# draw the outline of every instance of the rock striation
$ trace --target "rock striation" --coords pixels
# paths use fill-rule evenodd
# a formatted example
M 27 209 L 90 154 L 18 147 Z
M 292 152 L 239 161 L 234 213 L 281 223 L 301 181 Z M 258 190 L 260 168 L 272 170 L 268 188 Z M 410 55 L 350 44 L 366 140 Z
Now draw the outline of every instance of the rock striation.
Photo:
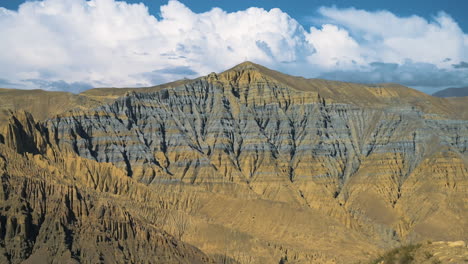
M 177 261 L 185 261 L 181 256 L 208 262 L 207 256 L 187 245 L 171 247 L 166 234 L 150 227 L 157 222 L 159 209 L 183 211 L 199 229 L 216 228 L 238 242 L 228 251 L 217 246 L 230 244 L 213 239 L 219 234 L 204 235 L 192 230 L 186 239 L 211 255 L 225 254 L 235 261 L 237 255 L 233 253 L 242 249 L 241 241 L 251 241 L 258 249 L 241 259 L 257 259 L 251 263 L 266 263 L 294 256 L 299 263 L 360 260 L 366 255 L 403 243 L 425 240 L 467 240 L 468 192 L 468 109 L 461 103 L 452 106 L 447 99 L 433 97 L 396 84 L 384 84 L 369 86 L 288 76 L 252 63 L 246 62 L 224 72 L 149 90 L 130 90 L 114 101 L 95 107 L 71 110 L 41 122 L 34 122 L 30 113 L 14 112 L 4 127 L 0 141 L 8 148 L 54 173 L 57 180 L 67 178 L 75 187 L 73 197 L 86 197 L 79 188 L 90 188 L 94 196 L 88 201 L 96 210 L 86 211 L 88 222 L 65 221 L 62 225 L 75 230 L 94 230 L 87 226 L 98 221 L 102 232 L 109 230 L 116 235 L 110 242 L 101 236 L 107 246 L 89 260 L 113 251 L 116 244 L 127 260 L 139 263 L 138 255 L 142 254 L 158 259 L 152 249 L 162 247 L 164 256 L 174 255 Z M 8 253 L 11 260 L 24 259 L 35 250 L 26 249 L 38 243 L 22 239 L 27 244 L 15 246 L 21 253 Z M 85 231 L 72 238 L 66 254 L 72 258 L 82 251 L 79 237 L 89 237 Z M 149 231 L 135 230 L 135 226 L 151 230 L 158 239 L 146 239 L 147 247 L 136 246 Z M 117 195 L 122 202 L 101 204 L 103 195 Z M 320 236 L 330 236 L 329 241 L 311 241 L 320 228 L 328 229 Z M 179 198 L 173 195 L 173 186 L 184 186 Z M 96 90 L 88 93 L 96 100 L 104 91 Z M 336 254 L 337 243 L 350 248 Z M 311 233 L 301 234 L 295 229 L 300 226 Z M 291 217 L 295 218 L 295 227 L 288 227 Z M 58 191 L 57 199 L 63 199 L 64 191 Z M 123 208 L 131 199 L 132 209 Z M 73 220 L 81 214 L 73 211 Z
M 211 263 L 210 258 L 194 247 L 180 241 L 152 224 L 148 224 L 141 216 L 132 214 L 126 205 L 131 196 L 137 194 L 143 199 L 148 190 L 127 178 L 125 174 L 109 164 L 103 165 L 64 152 L 60 153 L 49 144 L 46 134 L 28 113 L 18 112 L 13 115 L 7 128 L 5 143 L 0 145 L 0 263 Z M 159 219 L 164 215 L 155 213 Z

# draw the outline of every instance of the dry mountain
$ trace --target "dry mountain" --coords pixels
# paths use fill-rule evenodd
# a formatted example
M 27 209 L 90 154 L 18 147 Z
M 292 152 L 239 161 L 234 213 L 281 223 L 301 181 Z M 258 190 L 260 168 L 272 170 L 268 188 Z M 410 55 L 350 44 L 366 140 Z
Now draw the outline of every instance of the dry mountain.
M 468 125 L 466 104 L 432 96 L 395 84 L 384 84 L 371 86 L 289 76 L 252 63 L 246 62 L 224 72 L 143 90 L 94 89 L 76 96 L 93 104 L 77 108 L 67 106 L 35 121 L 29 113 L 13 112 L 4 123 L 0 138 L 3 161 L 3 188 L 13 196 L 6 195 L 0 211 L 0 243 L 5 261 L 16 263 L 27 259 L 33 261 L 40 257 L 49 262 L 60 262 L 60 257 L 87 263 L 114 262 L 118 259 L 124 262 L 175 263 L 193 262 L 254 263 L 350 263 L 370 260 L 382 252 L 399 245 L 430 240 L 437 241 L 467 240 L 468 168 Z M 94 248 L 83 242 L 92 239 Z M 51 241 L 47 236 L 58 237 Z
M 433 96 L 440 97 L 464 97 L 468 96 L 468 87 L 463 87 L 461 88 L 448 88 L 437 92 L 433 94 Z

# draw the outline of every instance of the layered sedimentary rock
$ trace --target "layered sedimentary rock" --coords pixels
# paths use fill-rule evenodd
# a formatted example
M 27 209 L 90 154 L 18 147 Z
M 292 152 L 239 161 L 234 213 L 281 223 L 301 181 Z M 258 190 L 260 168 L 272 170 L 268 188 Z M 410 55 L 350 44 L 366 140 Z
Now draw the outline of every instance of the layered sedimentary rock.
M 455 114 L 435 103 L 423 108 L 436 110 L 429 112 L 409 103 L 391 104 L 403 94 L 410 95 L 417 92 L 404 88 L 349 87 L 350 91 L 358 90 L 365 98 L 354 104 L 335 101 L 346 101 L 346 95 L 328 95 L 336 84 L 315 89 L 306 87 L 301 91 L 290 87 L 262 70 L 261 66 L 247 63 L 219 75 L 213 74 L 172 89 L 164 89 L 155 93 L 131 93 L 113 103 L 87 111 L 70 112 L 49 121 L 45 124 L 55 144 L 63 148 L 72 149 L 81 156 L 101 162 L 110 162 L 126 170 L 129 176 L 149 184 L 163 181 L 199 183 L 246 182 L 252 189 L 270 199 L 289 201 L 302 198 L 314 208 L 333 201 L 324 201 L 333 198 L 343 204 L 354 197 L 348 197 L 362 177 L 372 178 L 366 184 L 375 181 L 379 186 L 378 196 L 385 206 L 393 208 L 402 194 L 402 187 L 406 180 L 423 161 L 443 149 L 462 159 L 466 157 L 468 142 L 468 121 L 446 119 Z M 466 167 L 460 167 L 461 180 L 466 180 Z M 369 98 L 373 96 L 382 97 L 372 105 Z M 356 94 L 351 95 L 349 101 L 356 101 Z M 387 101 L 386 109 L 380 105 Z M 327 97 L 321 96 L 322 90 Z
M 468 131 L 467 110 L 463 103 L 451 104 L 448 100 L 432 97 L 402 86 L 391 84 L 369 86 L 320 80 L 310 80 L 281 74 L 251 63 L 244 63 L 228 71 L 151 90 L 129 90 L 125 96 L 95 108 L 69 111 L 43 122 L 33 123 L 27 114 L 16 114 L 4 128 L 2 141 L 16 152 L 34 154 L 60 165 L 58 170 L 67 170 L 84 185 L 100 192 L 116 194 L 135 200 L 131 212 L 152 223 L 158 220 L 154 212 L 164 200 L 175 200 L 171 195 L 155 196 L 151 191 L 178 185 L 189 193 L 196 193 L 196 199 L 191 198 L 163 206 L 173 210 L 182 204 L 195 226 L 206 233 L 190 230 L 186 239 L 212 255 L 224 254 L 236 261 L 243 251 L 257 263 L 267 263 L 288 256 L 302 262 L 361 260 L 368 254 L 405 242 L 427 239 L 444 240 L 467 240 L 468 171 L 467 166 Z M 250 243 L 255 250 L 243 248 L 242 243 Z M 211 229 L 220 231 L 207 236 Z M 143 203 L 145 208 L 135 209 Z M 227 242 L 228 238 L 238 242 Z
M 149 191 L 127 177 L 125 173 L 109 164 L 101 164 L 78 157 L 71 153 L 59 153 L 47 143 L 47 138 L 43 137 L 44 133 L 34 121 L 29 113 L 19 112 L 12 117 L 6 133 L 8 146 L 0 143 L 0 263 L 209 263 L 210 259 L 198 249 L 182 242 L 153 225 L 146 223 L 146 219 L 132 213 L 127 207 L 132 195 L 138 195 L 141 201 Z M 155 211 L 155 217 L 165 217 Z

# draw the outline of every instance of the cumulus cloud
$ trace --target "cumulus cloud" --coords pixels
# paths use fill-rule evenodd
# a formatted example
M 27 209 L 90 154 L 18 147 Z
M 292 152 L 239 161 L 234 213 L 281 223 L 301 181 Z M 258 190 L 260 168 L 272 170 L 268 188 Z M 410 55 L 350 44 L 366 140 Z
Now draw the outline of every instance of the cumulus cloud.
M 38 2 L 27 2 L 21 5 L 17 12 L 0 8 L 0 35 L 7 36 L 0 43 L 0 74 L 12 80 L 44 79 L 48 81 L 66 80 L 70 83 L 81 82 L 97 85 L 112 86 L 152 85 L 155 81 L 164 82 L 183 77 L 191 77 L 227 68 L 244 60 L 252 60 L 269 65 L 274 65 L 279 62 L 300 61 L 314 49 L 306 42 L 304 28 L 280 9 L 265 10 L 260 8 L 253 8 L 229 14 L 217 7 L 208 12 L 197 14 L 179 2 L 172 0 L 162 6 L 159 19 L 149 14 L 146 6 L 111 0 L 46 0 Z M 153 69 L 158 69 L 149 73 Z
M 310 30 L 310 34 L 307 34 L 307 38 L 309 42 L 314 47 L 316 52 L 309 57 L 309 62 L 312 64 L 316 64 L 322 68 L 330 69 L 343 68 L 353 68 L 355 65 L 364 63 L 363 56 L 363 51 L 357 42 L 349 35 L 348 31 L 331 24 L 324 24 L 321 29 L 312 27 Z
M 441 12 L 430 21 L 415 15 L 408 17 L 399 17 L 388 11 L 371 12 L 354 8 L 342 9 L 322 7 L 318 10 L 321 15 L 319 19 L 323 23 L 338 25 L 348 34 L 346 41 L 341 41 L 342 44 L 348 42 L 341 50 L 349 51 L 338 58 L 340 62 L 353 58 L 354 66 L 346 69 L 334 69 L 320 74 L 321 77 L 339 80 L 369 83 L 384 82 L 395 82 L 429 91 L 431 87 L 446 87 L 452 85 L 468 85 L 468 77 L 465 72 L 454 70 L 464 68 L 463 61 L 456 65 L 452 65 L 452 60 L 459 61 L 468 57 L 468 46 L 466 40 L 468 36 L 448 14 Z M 317 29 L 311 28 L 311 38 Z M 330 49 L 335 49 L 334 45 L 326 45 Z
M 5 36 L 0 43 L 0 73 L 4 84 L 13 83 L 24 87 L 54 90 L 60 89 L 77 92 L 92 86 L 110 86 L 114 87 L 145 86 L 222 71 L 242 61 L 249 60 L 296 75 L 311 77 L 323 76 L 337 79 L 346 78 L 361 82 L 371 82 L 383 79 L 416 86 L 428 85 L 433 86 L 444 85 L 444 76 L 458 77 L 445 82 L 465 82 L 462 62 L 468 61 L 468 37 L 448 14 L 441 13 L 429 21 L 417 16 L 399 17 L 387 11 L 372 12 L 355 9 L 320 8 L 316 26 L 306 29 L 286 13 L 278 9 L 249 8 L 245 10 L 230 13 L 218 8 L 202 13 L 196 13 L 178 1 L 172 0 L 160 7 L 160 13 L 157 18 L 148 13 L 148 8 L 142 4 L 133 4 L 112 0 L 45 0 L 23 3 L 16 12 L 0 7 L 0 35 Z M 440 80 L 432 82 L 418 78 L 434 77 L 433 72 L 441 72 Z
M 359 39 L 364 54 L 361 54 L 369 61 L 384 61 L 390 63 L 403 63 L 408 59 L 415 61 L 435 64 L 441 67 L 446 67 L 451 66 L 443 61 L 447 58 L 458 58 L 467 56 L 467 47 L 464 39 L 466 36 L 455 21 L 446 13 L 440 12 L 432 21 L 428 21 L 421 17 L 415 15 L 408 17 L 399 17 L 392 13 L 385 11 L 370 12 L 365 10 L 328 8 L 323 7 L 318 10 L 323 17 L 324 21 L 340 25 L 350 31 L 352 35 Z

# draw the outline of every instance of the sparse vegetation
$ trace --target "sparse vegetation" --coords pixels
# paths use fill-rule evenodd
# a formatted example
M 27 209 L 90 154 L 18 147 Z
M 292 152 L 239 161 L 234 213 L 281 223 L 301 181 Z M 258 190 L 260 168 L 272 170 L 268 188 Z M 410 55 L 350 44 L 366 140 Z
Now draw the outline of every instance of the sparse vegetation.
M 183 237 L 188 229 L 190 225 L 190 220 L 187 215 L 184 214 L 179 212 L 173 212 L 175 213 L 171 214 L 170 218 L 168 219 L 170 224 L 169 227 L 171 229 L 171 233 L 177 238 L 181 241 Z
M 409 245 L 396 248 L 386 253 L 382 256 L 375 260 L 370 263 L 374 264 L 408 264 L 413 263 L 414 257 L 414 253 L 420 246 L 421 248 L 421 244 L 416 244 L 414 245 Z
M 426 252 L 428 251 L 424 252 L 424 257 L 425 255 L 426 259 L 429 259 L 433 257 L 433 254 L 430 252 Z
M 279 262 L 279 264 L 284 264 L 288 263 L 288 261 L 287 256 L 284 256 L 283 258 L 282 256 Z

